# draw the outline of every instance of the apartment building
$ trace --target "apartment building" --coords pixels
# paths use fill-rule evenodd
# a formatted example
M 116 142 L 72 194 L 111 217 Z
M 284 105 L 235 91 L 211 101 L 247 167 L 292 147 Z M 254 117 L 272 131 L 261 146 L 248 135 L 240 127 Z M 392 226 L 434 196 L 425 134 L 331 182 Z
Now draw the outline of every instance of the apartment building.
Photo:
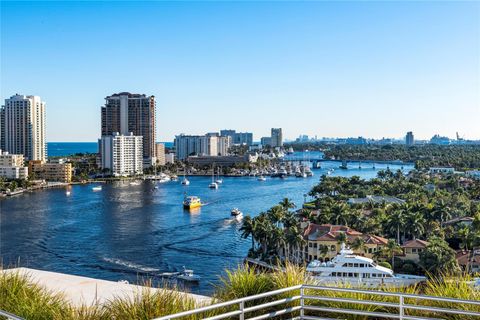
M 200 156 L 223 156 L 228 155 L 228 151 L 231 145 L 231 136 L 221 136 L 217 133 L 209 133 L 205 135 L 186 135 L 182 134 L 175 137 L 175 147 L 177 159 L 184 160 L 191 156 L 197 155 Z
M 26 160 L 38 160 L 45 161 L 47 156 L 45 132 L 45 104 L 39 96 L 30 96 L 16 94 L 5 100 L 5 104 L 0 109 L 0 148 L 12 154 L 23 154 Z
M 272 128 L 271 131 L 271 147 L 275 148 L 278 147 L 282 147 L 283 145 L 283 137 L 282 128 Z
M 136 136 L 132 133 L 129 135 L 123 135 L 117 132 L 109 136 L 103 136 L 99 144 L 101 149 L 101 167 L 110 171 L 109 173 L 114 176 L 127 176 L 143 174 L 143 136 Z
M 101 109 L 101 136 L 111 136 L 118 132 L 120 135 L 127 136 L 131 133 L 135 136 L 139 136 L 143 137 L 142 157 L 149 159 L 154 159 L 156 152 L 156 104 L 154 95 L 149 96 L 142 94 L 137 94 L 126 92 L 114 94 L 105 98 L 105 104 Z
M 72 180 L 72 163 L 67 162 L 63 159 L 59 159 L 46 163 L 40 160 L 29 161 L 29 171 L 32 176 L 36 179 L 42 179 L 47 181 L 58 182 L 70 183 Z
M 165 155 L 165 144 L 163 143 L 156 143 L 156 155 L 155 153 L 156 159 L 156 164 L 162 166 L 166 164 Z
M 8 152 L 0 150 L 0 177 L 8 179 L 28 179 L 28 168 L 24 166 L 24 158 L 23 154 L 11 154 Z

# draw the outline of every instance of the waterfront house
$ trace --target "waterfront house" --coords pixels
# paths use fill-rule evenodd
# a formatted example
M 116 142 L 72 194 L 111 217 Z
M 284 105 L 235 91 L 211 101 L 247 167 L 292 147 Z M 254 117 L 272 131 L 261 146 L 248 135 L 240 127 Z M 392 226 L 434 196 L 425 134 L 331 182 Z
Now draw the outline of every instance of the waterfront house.
M 464 271 L 466 271 L 470 273 L 480 273 L 480 250 L 474 250 L 473 252 L 470 250 L 459 250 L 456 254 L 456 259 L 459 265 L 462 269 Z
M 391 196 L 378 196 L 368 195 L 364 198 L 349 198 L 347 202 L 347 203 L 351 205 L 358 204 L 365 204 L 367 203 L 380 204 L 384 203 L 389 204 L 397 204 L 401 205 L 401 204 L 405 203 L 405 201 L 401 199 Z
M 456 170 L 452 167 L 430 167 L 429 169 L 429 173 L 432 174 L 450 173 L 454 173 L 455 171 Z
M 314 260 L 329 261 L 339 253 L 341 249 L 341 244 L 337 241 L 337 236 L 342 233 L 346 234 L 347 244 L 352 244 L 358 238 L 362 238 L 364 244 L 363 248 L 355 248 L 353 253 L 371 258 L 387 244 L 388 240 L 384 238 L 374 235 L 364 234 L 348 227 L 347 226 L 326 224 L 321 225 L 309 223 L 304 230 L 304 237 L 306 241 L 305 258 L 308 261 Z
M 415 262 L 419 262 L 419 254 L 427 247 L 428 243 L 428 242 L 423 240 L 417 239 L 406 241 L 401 247 L 403 251 L 403 254 L 398 256 L 400 259 L 405 260 L 410 260 Z

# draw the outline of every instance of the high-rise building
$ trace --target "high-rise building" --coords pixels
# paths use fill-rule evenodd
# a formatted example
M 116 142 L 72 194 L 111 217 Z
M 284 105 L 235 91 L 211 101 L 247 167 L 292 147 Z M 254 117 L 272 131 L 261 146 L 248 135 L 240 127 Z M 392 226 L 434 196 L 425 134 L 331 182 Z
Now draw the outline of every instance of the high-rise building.
M 5 104 L 0 111 L 0 147 L 7 152 L 14 154 L 23 154 L 27 160 L 46 160 L 45 115 L 45 104 L 39 96 L 28 96 L 16 94 L 5 100 Z
M 177 159 L 184 160 L 193 155 L 206 156 L 223 156 L 228 154 L 228 151 L 231 145 L 231 138 L 228 136 L 219 136 L 218 133 L 209 133 L 205 135 L 186 135 L 182 134 L 175 137 L 175 146 Z
M 162 166 L 166 164 L 165 155 L 165 144 L 163 143 L 156 143 L 156 164 Z
M 411 146 L 414 145 L 414 137 L 413 132 L 409 131 L 408 133 L 407 131 L 406 138 L 406 144 L 407 146 Z
M 106 136 L 102 136 L 100 144 L 101 154 L 101 165 L 102 169 L 109 169 L 112 176 L 129 176 L 143 173 L 143 140 L 142 136 L 136 136 L 131 133 L 130 135 L 122 135 L 118 133 L 114 133 L 113 135 Z
M 272 138 L 270 137 L 262 137 L 260 142 L 262 146 L 263 147 L 267 146 L 271 146 L 272 142 Z
M 220 136 L 225 136 L 223 137 L 229 136 L 231 139 L 231 143 L 235 145 L 244 145 L 251 146 L 253 143 L 253 133 L 247 132 L 237 132 L 234 130 L 221 130 L 220 132 Z
M 271 131 L 271 147 L 282 147 L 283 145 L 283 140 L 282 129 L 280 128 L 272 128 Z
M 155 150 L 156 136 L 156 105 L 154 96 L 148 96 L 144 94 L 134 94 L 126 92 L 124 92 L 105 97 L 106 103 L 101 109 L 101 136 L 110 136 L 117 132 L 121 135 L 129 136 L 131 132 L 135 136 L 143 136 L 143 157 L 151 159 L 155 157 L 156 149 Z

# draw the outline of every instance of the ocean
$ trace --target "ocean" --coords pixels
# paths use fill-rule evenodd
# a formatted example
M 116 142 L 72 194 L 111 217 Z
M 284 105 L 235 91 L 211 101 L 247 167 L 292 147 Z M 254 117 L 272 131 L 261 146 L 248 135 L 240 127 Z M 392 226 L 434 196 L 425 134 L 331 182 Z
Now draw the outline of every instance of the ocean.
M 47 155 L 51 157 L 68 156 L 73 155 L 79 153 L 98 153 L 98 142 L 47 142 Z M 167 148 L 173 148 L 173 142 L 163 142 Z

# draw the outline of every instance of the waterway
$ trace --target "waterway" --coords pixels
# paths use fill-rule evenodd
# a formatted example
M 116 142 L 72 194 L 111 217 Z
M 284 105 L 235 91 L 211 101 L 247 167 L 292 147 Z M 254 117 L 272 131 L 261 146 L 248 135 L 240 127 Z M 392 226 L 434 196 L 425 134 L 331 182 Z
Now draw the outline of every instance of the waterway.
M 321 169 L 314 170 L 315 176 L 310 178 L 269 179 L 262 183 L 251 177 L 226 177 L 218 190 L 208 189 L 210 177 L 190 177 L 190 187 L 182 186 L 179 181 L 159 184 L 157 190 L 154 183 L 146 180 L 135 186 L 125 182 L 103 185 L 103 191 L 92 192 L 92 185 L 74 185 L 68 197 L 64 188 L 32 192 L 0 201 L 0 254 L 4 266 L 16 265 L 110 280 L 126 279 L 132 282 L 164 272 L 178 271 L 184 266 L 192 269 L 203 278 L 200 283 L 189 288 L 192 292 L 208 294 L 226 268 L 234 268 L 242 261 L 250 246 L 250 240 L 240 238 L 240 223 L 230 218 L 230 210 L 236 206 L 246 214 L 255 215 L 271 207 L 287 196 L 300 206 L 305 195 L 319 181 L 319 177 L 332 168 L 336 168 L 332 175 L 350 176 L 357 175 L 366 179 L 374 177 L 377 171 L 386 168 L 386 164 L 378 164 L 373 168 L 364 164 L 361 170 L 356 163 L 349 163 L 350 170 L 339 170 L 339 162 L 324 162 Z M 182 201 L 185 193 L 199 196 L 206 205 L 194 213 L 183 210 Z M 390 165 L 391 170 L 398 170 L 400 165 Z M 404 172 L 411 170 L 412 166 L 404 166 Z

